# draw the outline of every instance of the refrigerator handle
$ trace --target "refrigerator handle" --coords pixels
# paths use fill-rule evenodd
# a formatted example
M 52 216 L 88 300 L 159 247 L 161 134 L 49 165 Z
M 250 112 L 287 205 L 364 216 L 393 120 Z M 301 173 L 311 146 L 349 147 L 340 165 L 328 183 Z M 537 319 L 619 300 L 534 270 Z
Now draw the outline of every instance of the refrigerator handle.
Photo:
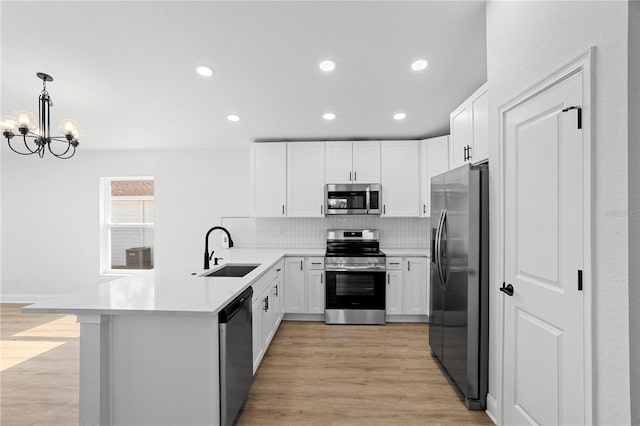
M 444 249 L 446 252 L 447 232 L 446 233 L 447 226 L 447 210 L 445 209 L 442 216 L 440 235 L 440 244 L 439 261 L 441 277 L 441 281 L 443 286 L 443 290 L 446 290 L 447 284 L 447 276 L 446 272 L 445 267 L 442 262 L 441 254 L 443 249 L 442 247 L 443 241 L 445 245 Z M 444 234 L 444 240 L 442 239 Z
M 444 213 L 444 210 L 441 212 L 437 227 L 435 239 L 435 253 L 433 254 L 435 257 L 436 268 L 438 275 L 440 279 L 440 286 L 444 291 L 443 283 L 443 279 L 441 269 L 440 248 L 442 225 L 442 221 Z

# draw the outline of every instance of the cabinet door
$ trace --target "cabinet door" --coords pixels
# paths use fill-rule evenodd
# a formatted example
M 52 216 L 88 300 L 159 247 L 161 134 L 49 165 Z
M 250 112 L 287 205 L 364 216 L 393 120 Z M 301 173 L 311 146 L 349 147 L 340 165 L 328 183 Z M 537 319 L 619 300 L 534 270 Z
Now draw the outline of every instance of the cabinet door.
M 325 144 L 326 160 L 326 173 L 325 177 L 326 183 L 350 183 L 353 177 L 352 172 L 352 142 L 328 142 Z
M 465 103 L 452 112 L 450 116 L 450 153 L 449 158 L 450 164 L 449 168 L 452 169 L 460 166 L 465 163 L 465 147 L 473 145 L 472 136 L 473 138 L 472 130 L 471 111 L 468 103 Z
M 379 141 L 363 141 L 361 142 L 353 142 L 353 182 L 358 183 L 381 183 L 381 150 Z
M 308 313 L 313 314 L 323 314 L 325 310 L 325 295 L 324 270 L 307 270 L 308 302 Z
M 441 136 L 443 137 L 432 138 L 421 142 L 421 156 L 420 177 L 421 195 L 421 217 L 430 217 L 430 205 L 431 189 L 430 178 L 449 170 L 449 163 L 448 159 L 449 153 L 449 136 Z
M 402 314 L 402 270 L 388 270 L 387 273 L 386 302 L 386 314 L 393 315 Z
M 291 257 L 285 259 L 285 313 L 306 313 L 307 307 L 306 302 L 307 298 L 305 281 L 304 262 L 304 257 Z
M 474 95 L 478 95 L 472 100 L 471 104 L 473 124 L 473 148 L 471 152 L 471 162 L 476 163 L 488 158 L 488 96 L 485 85 Z
M 253 215 L 257 217 L 280 217 L 285 215 L 286 199 L 286 143 L 253 143 L 251 151 L 251 187 L 252 207 Z
M 262 314 L 263 312 L 263 306 L 262 299 L 260 298 L 253 301 L 252 310 L 252 339 L 253 361 L 253 370 L 254 374 L 264 353 L 263 334 L 262 330 L 263 318 Z
M 278 313 L 277 299 L 274 295 L 274 286 L 272 283 L 263 296 L 264 306 L 262 325 L 262 331 L 264 350 L 266 351 L 276 331 L 276 324 Z
M 324 175 L 325 170 L 324 159 L 325 147 L 323 142 L 299 142 L 295 143 L 288 143 L 287 150 L 287 217 L 324 217 L 324 186 L 325 182 Z
M 408 217 L 420 217 L 419 159 L 419 141 L 383 141 L 382 146 L 382 192 L 383 216 Z
M 403 290 L 404 304 L 403 314 L 422 315 L 427 314 L 427 296 L 429 293 L 427 277 L 427 259 L 422 257 L 412 257 L 405 260 L 405 269 Z

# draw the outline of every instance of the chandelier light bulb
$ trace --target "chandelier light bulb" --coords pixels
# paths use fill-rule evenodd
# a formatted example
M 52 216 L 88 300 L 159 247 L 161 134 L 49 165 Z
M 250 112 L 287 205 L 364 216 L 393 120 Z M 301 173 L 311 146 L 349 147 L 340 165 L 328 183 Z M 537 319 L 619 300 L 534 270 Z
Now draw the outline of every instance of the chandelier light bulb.
M 15 121 L 19 128 L 23 128 L 27 129 L 31 132 L 37 126 L 36 121 L 35 115 L 27 111 L 17 111 L 14 113 L 15 117 Z
M 6 132 L 15 133 L 17 129 L 16 120 L 12 117 L 7 116 L 3 116 L 0 120 L 0 126 L 3 134 L 4 133 Z

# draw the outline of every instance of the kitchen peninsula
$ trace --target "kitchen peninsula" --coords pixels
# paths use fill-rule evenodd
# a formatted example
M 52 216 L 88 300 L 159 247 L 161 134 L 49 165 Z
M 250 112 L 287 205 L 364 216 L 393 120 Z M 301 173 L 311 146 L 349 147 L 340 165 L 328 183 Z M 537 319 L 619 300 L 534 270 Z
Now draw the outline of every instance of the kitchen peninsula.
M 250 286 L 254 286 L 254 298 L 271 283 L 272 276 L 285 255 L 304 256 L 322 256 L 323 249 L 281 250 L 231 249 L 225 262 L 261 264 L 242 278 L 204 277 L 201 267 L 178 274 L 163 275 L 153 271 L 144 272 L 97 285 L 89 285 L 83 289 L 65 296 L 25 307 L 25 313 L 56 313 L 75 314 L 80 325 L 80 425 L 133 425 L 220 424 L 219 393 L 219 369 L 218 313 L 232 300 Z

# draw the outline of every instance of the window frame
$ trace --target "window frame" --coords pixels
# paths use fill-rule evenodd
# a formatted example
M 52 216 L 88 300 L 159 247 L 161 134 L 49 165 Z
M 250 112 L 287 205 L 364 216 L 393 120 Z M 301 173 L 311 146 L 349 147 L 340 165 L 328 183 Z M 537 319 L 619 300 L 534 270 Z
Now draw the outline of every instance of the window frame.
M 114 229 L 152 229 L 155 231 L 155 188 L 153 196 L 111 196 L 111 184 L 113 181 L 136 180 L 149 180 L 153 181 L 155 186 L 155 180 L 153 176 L 117 176 L 113 177 L 100 177 L 100 184 L 100 276 L 128 276 L 145 271 L 150 271 L 155 269 L 155 261 L 152 269 L 113 269 L 111 258 L 111 231 Z M 135 223 L 115 223 L 111 221 L 112 215 L 112 201 L 117 201 L 119 200 L 154 201 L 154 215 L 153 222 Z M 155 232 L 154 233 L 154 247 L 155 245 Z

